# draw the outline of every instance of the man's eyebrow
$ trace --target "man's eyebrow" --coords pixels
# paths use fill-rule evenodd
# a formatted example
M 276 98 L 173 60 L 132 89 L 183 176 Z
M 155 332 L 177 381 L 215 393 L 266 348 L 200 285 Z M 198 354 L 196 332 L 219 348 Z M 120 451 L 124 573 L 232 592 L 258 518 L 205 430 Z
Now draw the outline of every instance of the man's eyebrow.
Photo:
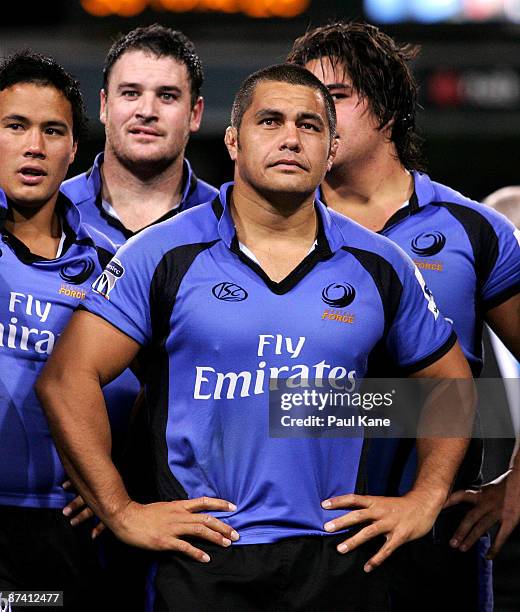
M 138 83 L 132 82 L 122 82 L 118 84 L 117 89 L 119 90 L 127 88 L 140 89 L 141 87 L 142 86 Z
M 346 83 L 342 82 L 338 82 L 334 83 L 326 84 L 326 86 L 328 90 L 337 89 L 351 89 L 353 88 L 351 84 Z
M 157 91 L 164 92 L 176 92 L 180 94 L 182 93 L 182 89 L 177 86 L 172 84 L 166 84 L 160 86 L 156 88 Z M 143 85 L 139 83 L 133 82 L 120 82 L 117 87 L 118 90 L 129 89 L 142 89 Z
M 46 121 L 42 124 L 45 128 L 50 127 L 59 127 L 66 130 L 69 130 L 69 126 L 66 122 L 56 119 L 51 119 L 47 121 Z
M 58 127 L 69 131 L 69 124 L 59 119 L 49 119 L 41 123 L 44 128 L 53 127 Z M 33 123 L 28 117 L 22 115 L 14 114 L 10 114 L 1 118 L 1 122 L 10 121 L 15 121 L 20 123 L 24 123 L 28 124 Z
M 323 119 L 320 114 L 312 112 L 301 112 L 297 114 L 297 118 L 299 121 L 304 120 L 313 120 L 319 123 L 321 127 L 325 125 Z
M 175 85 L 164 85 L 157 88 L 157 90 L 161 92 L 175 92 L 181 94 L 182 94 L 182 89 L 179 87 Z
M 22 122 L 26 123 L 29 121 L 27 117 L 21 115 L 13 114 L 3 116 L 1 120 L 4 121 L 8 120 Z
M 283 113 L 280 111 L 276 109 L 268 108 L 264 108 L 266 109 L 261 109 L 255 113 L 255 117 L 260 119 L 266 116 L 275 117 L 282 117 Z

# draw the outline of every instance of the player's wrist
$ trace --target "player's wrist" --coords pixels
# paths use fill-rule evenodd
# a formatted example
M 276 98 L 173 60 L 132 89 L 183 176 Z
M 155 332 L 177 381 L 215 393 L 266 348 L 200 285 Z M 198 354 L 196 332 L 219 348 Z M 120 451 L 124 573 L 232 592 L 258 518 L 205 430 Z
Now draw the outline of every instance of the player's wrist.
M 417 485 L 404 496 L 412 500 L 421 508 L 421 512 L 425 514 L 430 514 L 435 517 L 438 515 L 447 499 L 449 492 L 447 487 L 439 487 L 421 485 Z

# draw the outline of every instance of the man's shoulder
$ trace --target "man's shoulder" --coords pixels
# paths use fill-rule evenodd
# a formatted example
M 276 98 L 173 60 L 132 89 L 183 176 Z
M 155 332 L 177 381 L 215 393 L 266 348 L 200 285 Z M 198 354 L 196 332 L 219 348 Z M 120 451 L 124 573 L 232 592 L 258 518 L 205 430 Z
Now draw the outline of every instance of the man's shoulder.
M 86 171 L 63 182 L 60 187 L 60 191 L 65 195 L 73 202 L 78 205 L 85 201 L 93 198 L 93 195 L 89 189 L 88 182 L 89 171 Z
M 199 204 L 207 202 L 213 200 L 219 193 L 217 188 L 197 177 L 196 179 L 195 188 L 192 193 L 190 199 L 193 198 Z
M 150 254 L 154 253 L 159 255 L 184 246 L 199 245 L 217 241 L 219 237 L 218 230 L 218 220 L 212 206 L 212 202 L 207 202 L 182 212 L 170 219 L 146 228 L 131 238 L 126 244 L 134 250 L 141 250 Z
M 118 247 L 107 237 L 108 236 L 97 229 L 97 228 L 88 223 L 84 223 L 82 224 L 84 231 L 86 231 L 91 238 L 95 246 L 98 251 L 102 251 L 108 253 L 112 256 L 116 252 Z
M 432 196 L 430 201 L 426 201 L 425 204 L 430 204 L 439 206 L 443 206 L 455 214 L 471 216 L 477 223 L 479 219 L 484 223 L 487 221 L 493 224 L 506 221 L 505 217 L 488 206 L 467 196 L 452 188 L 444 184 L 434 181 L 427 177 L 432 189 Z
M 343 237 L 343 243 L 341 248 L 346 251 L 353 251 L 370 253 L 375 257 L 381 258 L 385 260 L 393 266 L 397 265 L 401 265 L 404 261 L 408 261 L 408 257 L 400 247 L 394 242 L 385 236 L 370 230 L 349 218 L 341 214 L 329 209 L 332 222 L 337 224 Z

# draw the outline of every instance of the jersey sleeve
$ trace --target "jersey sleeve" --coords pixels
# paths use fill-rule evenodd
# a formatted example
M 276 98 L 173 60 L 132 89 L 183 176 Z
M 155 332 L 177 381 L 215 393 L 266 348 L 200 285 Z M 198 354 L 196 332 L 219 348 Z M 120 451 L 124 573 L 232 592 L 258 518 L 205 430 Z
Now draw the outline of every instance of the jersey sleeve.
M 141 345 L 148 344 L 152 336 L 149 297 L 151 283 L 154 271 L 153 259 L 147 251 L 146 246 L 137 237 L 132 239 L 117 251 L 115 255 L 109 262 L 101 274 L 93 283 L 92 290 L 88 295 L 83 305 L 84 309 L 101 317 L 133 339 Z
M 402 285 L 402 291 L 398 307 L 386 337 L 386 346 L 387 350 L 400 370 L 408 374 L 421 370 L 441 358 L 456 343 L 456 336 L 451 324 L 440 313 L 431 292 L 426 285 L 422 275 L 416 266 L 403 255 L 403 260 L 399 274 Z
M 520 230 L 516 229 L 505 217 L 491 210 L 488 220 L 495 235 L 493 248 L 494 264 L 481 280 L 481 293 L 480 297 L 485 311 L 499 305 L 520 291 Z M 482 257 L 490 259 L 492 255 L 487 248 Z

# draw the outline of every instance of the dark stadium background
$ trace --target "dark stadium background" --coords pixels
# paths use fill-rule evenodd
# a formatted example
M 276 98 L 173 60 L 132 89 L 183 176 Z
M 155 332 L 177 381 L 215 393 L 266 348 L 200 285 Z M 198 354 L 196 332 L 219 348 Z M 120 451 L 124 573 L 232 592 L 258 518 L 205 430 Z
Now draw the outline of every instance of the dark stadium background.
M 205 67 L 206 80 L 203 91 L 207 106 L 202 129 L 189 145 L 188 155 L 200 177 L 217 184 L 231 177 L 231 166 L 222 142 L 233 94 L 241 80 L 255 69 L 283 60 L 292 40 L 306 29 L 334 18 L 365 18 L 363 0 L 308 0 L 308 10 L 293 18 L 252 18 L 240 13 L 200 12 L 178 13 L 163 7 L 206 5 L 254 7 L 256 0 L 205 0 L 82 0 L 54 0 L 46 2 L 11 3 L 10 12 L 6 1 L 0 25 L 0 53 L 4 55 L 20 47 L 28 47 L 54 56 L 79 78 L 85 95 L 91 120 L 90 139 L 82 142 L 72 174 L 89 167 L 94 154 L 103 148 L 103 133 L 97 117 L 102 60 L 111 41 L 118 33 L 156 21 L 184 31 L 195 42 Z M 383 26 L 386 31 L 400 40 L 421 43 L 423 51 L 413 65 L 422 87 L 419 121 L 426 143 L 430 175 L 479 200 L 500 186 L 520 182 L 518 158 L 520 139 L 520 25 L 495 17 L 491 22 L 426 24 L 410 23 Z M 150 7 L 133 16 L 92 17 L 83 7 L 113 6 L 123 12 L 134 12 L 144 5 Z M 296 6 L 298 2 L 287 0 L 256 1 L 257 6 Z M 486 3 L 479 0 L 473 3 L 478 7 Z M 430 0 L 423 0 L 423 6 L 434 3 Z
M 89 138 L 81 142 L 76 160 L 70 171 L 71 176 L 90 167 L 95 154 L 103 149 L 103 131 L 98 119 L 98 104 L 103 58 L 114 37 L 137 26 L 158 22 L 183 31 L 194 41 L 204 65 L 206 81 L 203 90 L 206 106 L 202 129 L 189 143 L 188 156 L 198 176 L 216 185 L 232 178 L 232 167 L 222 141 L 234 93 L 243 78 L 260 67 L 283 61 L 293 39 L 309 28 L 336 18 L 367 18 L 363 0 L 63 0 L 12 2 L 5 0 L 0 23 L 0 55 L 4 56 L 20 48 L 28 48 L 53 56 L 80 80 L 91 122 Z M 458 2 L 467 8 L 474 21 L 460 17 L 442 23 L 430 24 L 409 21 L 381 26 L 398 40 L 422 44 L 422 52 L 413 66 L 421 85 L 421 111 L 419 115 L 430 176 L 479 200 L 499 187 L 520 182 L 520 2 L 508 1 L 508 7 L 517 6 L 518 24 L 495 12 L 485 21 L 485 0 Z M 507 612 L 520 609 L 516 571 L 520 546 L 512 541 L 497 564 L 498 612 Z M 273 13 L 300 4 L 308 6 L 301 14 L 288 18 L 254 18 L 240 13 L 210 12 L 173 12 L 180 6 L 240 7 L 251 12 L 256 7 L 271 7 Z M 102 12 L 108 5 L 130 15 L 92 16 L 85 8 Z M 367 0 L 365 5 L 389 5 L 388 0 Z M 422 8 L 435 4 L 432 0 L 422 0 Z M 488 6 L 502 3 L 489 0 Z

